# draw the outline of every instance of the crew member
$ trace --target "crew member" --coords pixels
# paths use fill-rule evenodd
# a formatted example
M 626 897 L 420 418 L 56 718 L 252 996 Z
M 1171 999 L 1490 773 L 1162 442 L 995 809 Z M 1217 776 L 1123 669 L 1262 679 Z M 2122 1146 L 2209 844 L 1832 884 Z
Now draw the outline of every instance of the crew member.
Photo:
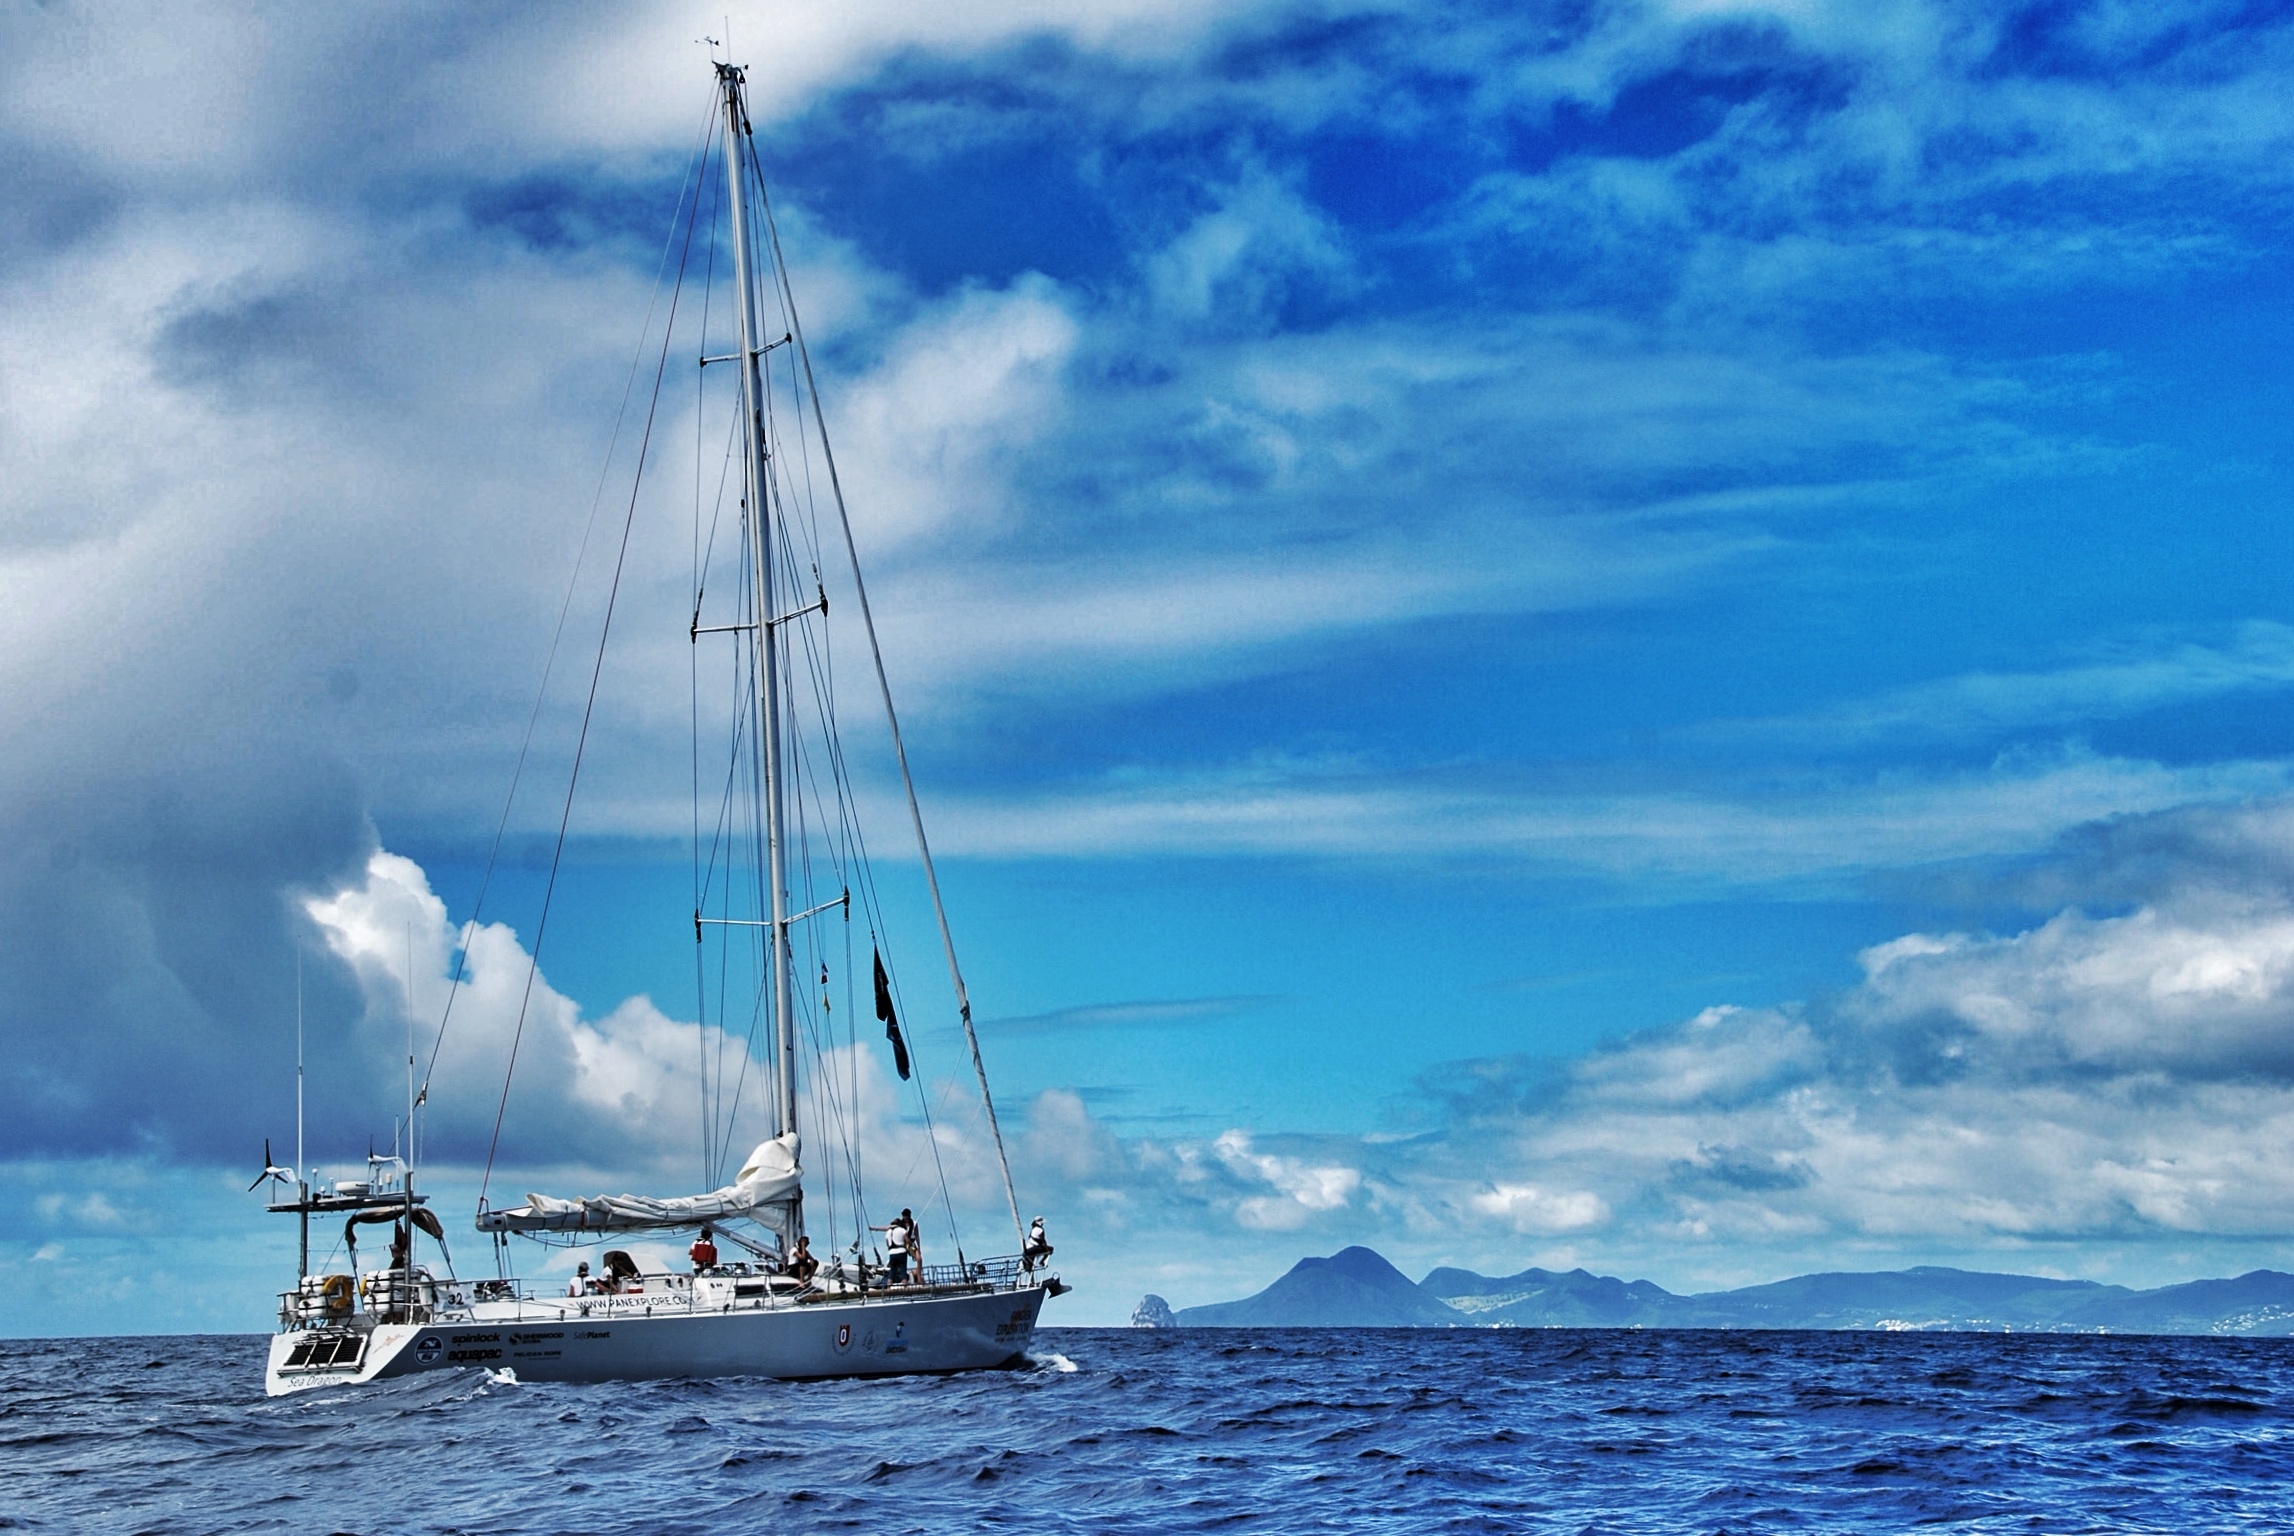
M 884 1233 L 890 1284 L 898 1285 L 907 1283 L 911 1253 L 915 1251 L 914 1222 L 911 1212 L 904 1207 L 899 1216 L 890 1224 L 870 1228 Z
M 801 1282 L 810 1283 L 819 1268 L 818 1262 L 809 1249 L 809 1236 L 799 1235 L 796 1246 L 784 1265 L 784 1273 Z
M 568 1297 L 582 1297 L 591 1293 L 590 1264 L 586 1261 L 581 1261 L 578 1265 L 574 1278 L 570 1281 L 567 1292 Z
M 1023 1267 L 1033 1269 L 1049 1258 L 1054 1251 L 1053 1247 L 1048 1241 L 1043 1217 L 1039 1215 L 1032 1220 L 1023 1249 Z
M 718 1251 L 713 1241 L 712 1229 L 705 1225 L 689 1250 L 689 1254 L 695 1273 L 698 1274 L 715 1267 L 719 1261 Z

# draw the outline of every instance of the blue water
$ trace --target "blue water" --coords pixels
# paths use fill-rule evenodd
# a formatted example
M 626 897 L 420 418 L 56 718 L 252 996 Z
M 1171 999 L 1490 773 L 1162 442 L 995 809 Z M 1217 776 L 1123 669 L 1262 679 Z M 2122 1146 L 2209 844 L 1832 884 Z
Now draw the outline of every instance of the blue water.
M 469 1374 L 274 1401 L 262 1398 L 260 1338 L 0 1342 L 0 1528 L 74 1532 L 438 1532 L 1075 1531 L 1716 1532 L 1837 1531 L 2193 1532 L 2294 1530 L 2294 1341 L 2026 1336 L 1525 1331 L 1045 1331 L 1032 1369 L 955 1378 L 801 1384 L 743 1381 L 586 1386 L 522 1385 Z

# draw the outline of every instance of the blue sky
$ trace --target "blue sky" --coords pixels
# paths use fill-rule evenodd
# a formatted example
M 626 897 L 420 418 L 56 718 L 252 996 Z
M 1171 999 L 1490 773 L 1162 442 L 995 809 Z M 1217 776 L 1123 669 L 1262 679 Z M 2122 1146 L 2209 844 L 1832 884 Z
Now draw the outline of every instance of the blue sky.
M 2292 28 L 2272 6 L 1231 5 L 736 10 L 766 155 L 1026 1202 L 1052 1217 L 1084 1322 L 1247 1292 L 1303 1254 L 1369 1241 L 1409 1269 L 1582 1264 L 1686 1289 L 1833 1268 L 1945 1261 L 2153 1283 L 2294 1260 L 2294 608 L 2286 593 Z M 0 1027 L 20 1068 L 0 1093 L 0 1331 L 260 1326 L 292 1247 L 238 1196 L 265 1135 L 287 1135 L 298 950 L 331 1165 L 387 1132 L 411 941 L 418 1016 L 434 1006 L 483 864 L 708 88 L 723 5 L 275 14 L 218 5 L 21 11 L 0 47 L 0 717 L 19 722 L 0 764 Z M 516 1173 L 628 1186 L 690 1169 L 685 536 L 668 502 L 647 504 L 544 970 L 552 992 L 540 1063 L 507 1134 Z M 466 1208 L 499 1076 L 497 1020 L 482 1009 L 430 1126 L 442 1200 Z M 518 973 L 552 822 L 538 798 L 514 818 L 487 953 Z M 974 1127 L 949 1130 L 961 1200 L 986 1203 Z M 945 1017 L 916 1018 L 928 1080 L 961 1065 Z M 572 704 L 552 697 L 537 772 L 561 774 Z M 931 956 L 913 892 L 897 911 L 914 990 Z M 921 1130 L 886 1096 L 880 1133 L 913 1153 Z

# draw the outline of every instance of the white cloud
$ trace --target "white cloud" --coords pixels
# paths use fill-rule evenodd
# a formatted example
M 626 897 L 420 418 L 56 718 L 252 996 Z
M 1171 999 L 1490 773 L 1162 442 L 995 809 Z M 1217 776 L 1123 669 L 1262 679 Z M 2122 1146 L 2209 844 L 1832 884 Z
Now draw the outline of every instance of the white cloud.
M 1657 783 L 1640 792 L 1570 793 L 1490 783 L 1491 775 L 1417 773 L 1406 787 L 1360 763 L 1268 763 L 1162 778 L 1133 773 L 1108 784 L 1008 801 L 955 800 L 938 813 L 939 839 L 953 850 L 1003 855 L 1168 852 L 1507 857 L 1647 880 L 1742 884 L 1853 878 L 1865 872 L 2027 851 L 2088 822 L 2206 801 L 2226 802 L 2284 791 L 2290 768 L 2277 762 L 2235 762 L 2180 767 L 2073 752 L 2009 757 L 1976 770 L 1812 775 L 1799 792 L 1768 782 L 1732 796 L 1726 779 L 1692 792 Z
M 1455 1179 L 1460 1203 L 1490 1216 L 1511 1215 L 1515 1190 L 1585 1189 L 1606 1205 L 1608 1242 L 1649 1254 L 1661 1241 L 1777 1247 L 1882 1242 L 1912 1253 L 2058 1241 L 2247 1240 L 2286 1232 L 2294 1214 L 2294 908 L 2283 888 L 2268 897 L 2220 888 L 2203 864 L 2186 867 L 2180 890 L 2115 917 L 2071 912 L 2009 936 L 1911 935 L 1864 953 L 1865 982 L 1825 1006 L 1780 1010 L 1717 1008 L 1570 1065 L 1556 1095 L 1459 1101 L 1458 1119 L 1435 1144 L 1417 1144 L 1406 1165 L 1426 1189 Z
M 360 1027 L 367 1062 L 385 1089 L 404 1080 L 410 981 L 414 989 L 415 1050 L 425 1069 L 442 1014 L 448 1022 L 430 1085 L 426 1132 L 455 1161 L 475 1161 L 486 1138 L 514 1045 L 517 1062 L 505 1124 L 517 1163 L 569 1164 L 658 1175 L 673 1168 L 689 1183 L 700 1157 L 703 1055 L 737 1074 L 745 1063 L 744 1045 L 718 1031 L 668 1019 L 645 997 L 632 998 L 595 1020 L 536 973 L 529 988 L 530 954 L 510 930 L 497 922 L 455 930 L 419 865 L 379 850 L 368 861 L 362 882 L 305 903 L 333 953 L 354 968 L 366 1003 Z M 462 981 L 445 1014 L 457 945 L 466 952 Z M 762 1135 L 754 1113 L 743 1129 Z
M 1253 165 L 1215 195 L 1214 204 L 1164 247 L 1144 259 L 1145 287 L 1158 319 L 1183 323 L 1218 319 L 1227 324 L 1264 322 L 1294 282 L 1302 280 L 1344 289 L 1353 278 L 1351 259 L 1322 214 L 1260 166 Z
M 1083 9 L 1037 0 L 950 7 L 882 0 L 824 8 L 775 0 L 738 6 L 657 2 L 590 12 L 476 15 L 454 5 L 426 4 L 391 15 L 327 10 L 281 12 L 244 4 L 181 0 L 122 11 L 94 7 L 13 16 L 0 86 L 6 127 L 26 139 L 99 157 L 119 174 L 225 183 L 284 160 L 309 170 L 333 152 L 360 167 L 452 163 L 494 173 L 539 159 L 636 158 L 684 151 L 710 105 L 709 51 L 696 40 L 730 31 L 733 60 L 749 65 L 752 112 L 769 127 L 908 50 L 976 57 L 1030 38 L 1059 37 L 1116 59 L 1171 60 L 1227 21 L 1227 9 L 1198 0 L 1124 0 Z M 86 92 L 103 81 L 132 92 L 139 112 L 86 112 Z M 380 135 L 365 131 L 383 116 L 399 131 Z
M 492 1198 L 514 1200 L 537 1182 L 558 1195 L 651 1184 L 646 1193 L 680 1193 L 721 1183 L 749 1146 L 770 1132 L 765 1068 L 727 1031 L 670 1018 L 640 995 L 594 1018 L 537 973 L 528 992 L 529 952 L 505 925 L 452 927 L 418 864 L 378 850 L 357 883 L 305 903 L 333 953 L 354 969 L 365 1003 L 357 1027 L 367 1081 L 358 1095 L 384 1111 L 403 1110 L 409 952 L 413 961 L 416 1056 L 425 1069 L 445 1004 L 457 943 L 467 947 L 463 977 L 429 1083 L 422 1147 L 446 1177 L 462 1178 L 485 1160 L 505 1070 L 517 1050 Z M 911 1087 L 890 1078 L 877 1045 L 825 1043 L 800 1061 L 799 1122 L 805 1141 L 810 1220 L 820 1241 L 851 1239 L 850 1157 L 859 1150 L 873 1216 L 908 1205 L 942 1229 L 941 1180 L 960 1217 L 992 1234 L 1008 1226 L 1000 1176 L 975 1090 L 962 1081 L 919 1078 L 932 1094 L 932 1125 L 924 1125 Z M 1089 1169 L 1113 1146 L 1070 1095 L 1052 1093 L 1033 1106 L 1023 1144 L 1028 1154 L 1056 1168 Z M 704 1094 L 717 1120 L 709 1134 L 722 1165 L 705 1175 L 700 1168 Z M 920 1067 L 947 1042 L 911 1023 L 910 1036 Z M 724 1123 L 741 1084 L 738 1119 Z
M 1714 1007 L 1573 1062 L 1470 1062 L 1426 1085 L 1433 1112 L 1410 1136 L 1291 1135 L 1276 1141 L 1238 1127 L 1209 1142 L 1092 1136 L 1091 1183 L 1118 1192 L 1128 1219 L 1110 1220 L 1105 1202 L 1060 1204 L 1111 1247 L 1132 1231 L 1213 1228 L 1276 1272 L 1306 1247 L 1370 1240 L 1392 1253 L 1507 1272 L 1527 1262 L 1580 1263 L 1676 1285 L 1747 1283 L 1813 1267 L 1947 1262 L 2098 1273 L 2145 1285 L 2284 1259 L 2294 1238 L 2294 939 L 2294 867 L 2284 856 L 2294 802 L 2223 812 L 2187 811 L 2103 829 L 2131 854 L 2182 846 L 2176 877 L 2154 899 L 2110 917 L 2071 912 L 2005 935 L 1911 934 L 1864 952 L 1865 981 L 1832 1000 L 1787 1008 Z M 2213 850 L 2238 841 L 2275 874 L 2225 885 Z M 1169 1283 L 1202 1300 L 1249 1288 L 1185 1271 Z M 1071 1138 L 1086 1121 L 1078 1104 L 1063 1106 Z
M 1260 1231 L 1287 1231 L 1303 1227 L 1312 1217 L 1348 1207 L 1362 1187 L 1361 1170 L 1341 1164 L 1319 1163 L 1255 1150 L 1250 1134 L 1231 1129 L 1213 1141 L 1210 1151 L 1229 1172 L 1273 1188 L 1273 1194 L 1248 1194 L 1234 1205 L 1234 1217 L 1242 1226 Z
M 1550 1191 L 1528 1184 L 1502 1183 L 1471 1197 L 1471 1207 L 1520 1233 L 1545 1236 L 1600 1227 L 1606 1223 L 1611 1213 L 1602 1198 L 1588 1191 Z
M 2226 643 L 2211 645 L 2191 641 L 2121 645 L 2089 660 L 2049 670 L 1972 673 L 1947 677 L 1800 716 L 1764 721 L 1721 722 L 1695 729 L 1694 736 L 1789 738 L 1849 746 L 1889 739 L 1981 737 L 2016 731 L 2045 730 L 2125 717 L 2166 706 L 2226 696 L 2276 691 L 2294 686 L 2294 627 L 2257 619 L 2239 625 Z
M 971 289 L 920 316 L 898 335 L 877 367 L 853 384 L 838 403 L 837 422 L 857 526 L 877 553 L 912 545 L 922 536 L 957 533 L 965 543 L 979 543 L 1009 523 L 1008 460 L 1047 430 L 1066 404 L 1061 375 L 1075 347 L 1079 328 L 1054 284 L 1029 278 L 1000 293 Z

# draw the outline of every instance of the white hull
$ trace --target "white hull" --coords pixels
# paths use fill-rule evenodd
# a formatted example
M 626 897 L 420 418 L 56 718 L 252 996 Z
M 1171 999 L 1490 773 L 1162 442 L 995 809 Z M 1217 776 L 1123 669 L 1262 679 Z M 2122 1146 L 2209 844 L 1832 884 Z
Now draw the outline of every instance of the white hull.
M 475 1367 L 512 1370 L 519 1380 L 580 1382 L 745 1375 L 794 1379 L 878 1376 L 988 1369 L 1018 1362 L 1030 1344 L 1046 1288 L 1032 1284 L 1018 1289 L 947 1296 L 824 1302 L 715 1311 L 647 1304 L 642 1297 L 479 1302 L 451 1320 L 420 1325 L 377 1323 L 353 1356 L 315 1369 L 289 1366 L 298 1346 L 322 1336 L 318 1330 L 282 1332 L 272 1339 L 266 1376 L 268 1395 Z

